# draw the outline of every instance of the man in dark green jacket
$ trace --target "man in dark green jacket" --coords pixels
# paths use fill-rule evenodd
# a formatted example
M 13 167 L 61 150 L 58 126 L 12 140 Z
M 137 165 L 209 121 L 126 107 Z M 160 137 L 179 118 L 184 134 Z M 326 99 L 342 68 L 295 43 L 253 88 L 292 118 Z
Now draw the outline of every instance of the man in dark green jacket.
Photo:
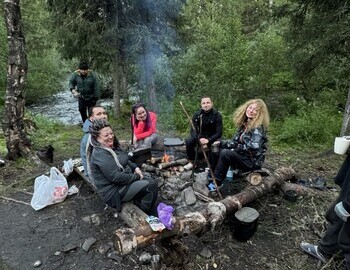
M 88 117 L 88 111 L 90 108 L 95 106 L 97 101 L 99 97 L 99 89 L 98 85 L 97 80 L 94 73 L 90 70 L 88 64 L 85 62 L 80 62 L 78 70 L 74 71 L 70 79 L 69 84 L 70 91 L 72 92 L 73 96 L 78 98 L 79 109 L 82 119 L 83 124 Z

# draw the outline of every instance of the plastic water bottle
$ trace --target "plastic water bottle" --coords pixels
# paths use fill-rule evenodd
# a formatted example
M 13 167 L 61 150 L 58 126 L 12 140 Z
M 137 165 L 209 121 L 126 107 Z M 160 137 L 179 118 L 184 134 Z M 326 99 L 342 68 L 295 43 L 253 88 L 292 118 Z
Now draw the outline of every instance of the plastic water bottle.
M 232 170 L 231 165 L 228 169 L 226 176 L 226 181 L 228 182 L 232 182 L 233 180 L 233 168 Z

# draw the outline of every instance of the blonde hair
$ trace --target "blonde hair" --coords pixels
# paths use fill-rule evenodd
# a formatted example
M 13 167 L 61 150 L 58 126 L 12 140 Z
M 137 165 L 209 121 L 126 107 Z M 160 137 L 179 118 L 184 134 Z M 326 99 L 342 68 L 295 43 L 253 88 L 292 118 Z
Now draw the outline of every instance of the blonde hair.
M 265 130 L 267 130 L 270 121 L 269 114 L 267 107 L 265 103 L 262 99 L 251 99 L 246 102 L 242 105 L 236 109 L 235 113 L 234 111 L 233 122 L 238 126 L 236 127 L 240 127 L 245 124 L 246 124 L 247 129 L 248 131 L 261 125 L 262 125 Z M 256 117 L 254 117 L 251 121 L 247 122 L 246 110 L 251 104 L 255 104 L 257 105 L 256 112 L 257 112 Z

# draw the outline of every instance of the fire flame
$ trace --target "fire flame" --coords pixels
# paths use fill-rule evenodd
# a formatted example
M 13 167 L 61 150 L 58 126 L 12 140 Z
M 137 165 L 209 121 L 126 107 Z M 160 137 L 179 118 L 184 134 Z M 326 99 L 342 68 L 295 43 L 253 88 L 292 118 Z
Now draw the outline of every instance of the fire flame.
M 162 158 L 162 163 L 166 163 L 170 162 L 170 156 L 165 153 L 164 154 Z

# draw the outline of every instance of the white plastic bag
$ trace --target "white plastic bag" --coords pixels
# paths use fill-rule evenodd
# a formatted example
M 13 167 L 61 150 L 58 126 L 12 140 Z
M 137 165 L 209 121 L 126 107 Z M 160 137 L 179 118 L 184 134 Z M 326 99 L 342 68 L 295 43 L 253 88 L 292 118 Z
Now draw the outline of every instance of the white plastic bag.
M 35 179 L 34 188 L 34 193 L 31 201 L 31 205 L 35 210 L 39 210 L 49 205 L 58 203 L 63 201 L 66 197 L 68 193 L 68 184 L 66 179 L 62 173 L 55 167 L 50 168 L 50 176 L 42 175 Z
M 69 175 L 73 172 L 74 167 L 72 158 L 71 157 L 68 161 L 64 160 L 63 163 L 64 163 L 63 167 L 64 175 L 68 176 Z

